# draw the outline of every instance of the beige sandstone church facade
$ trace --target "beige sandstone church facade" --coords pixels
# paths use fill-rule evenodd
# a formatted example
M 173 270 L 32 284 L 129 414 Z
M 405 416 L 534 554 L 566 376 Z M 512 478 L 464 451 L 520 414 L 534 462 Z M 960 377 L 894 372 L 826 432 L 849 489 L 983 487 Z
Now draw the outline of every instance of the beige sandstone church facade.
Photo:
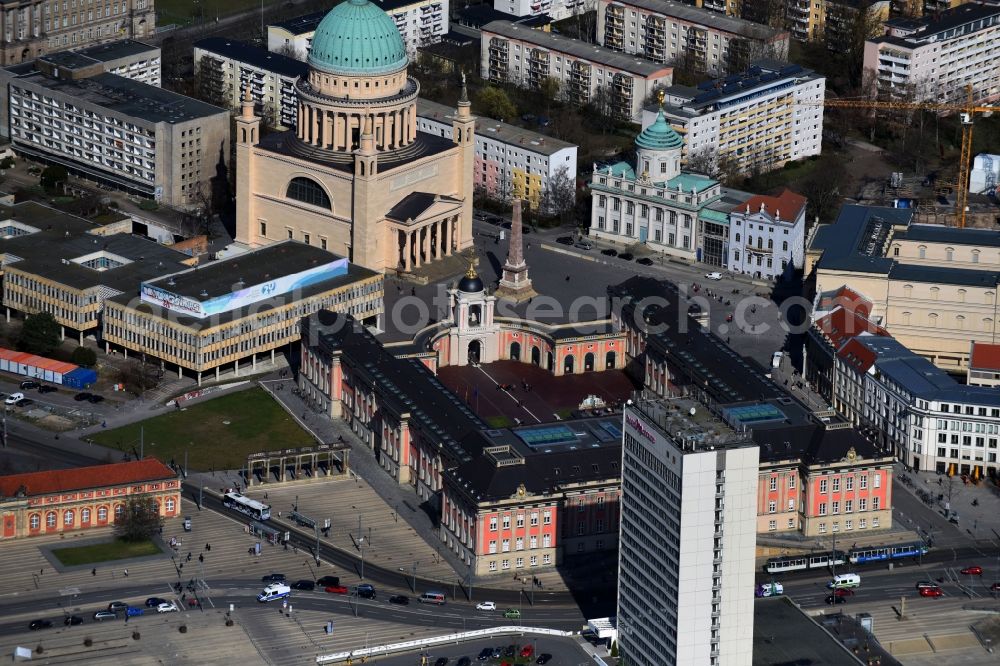
M 310 74 L 297 82 L 298 110 L 297 130 L 260 136 L 260 120 L 247 103 L 236 123 L 237 179 L 236 240 L 252 248 L 287 239 L 299 240 L 347 257 L 351 262 L 373 270 L 409 272 L 471 246 L 475 121 L 464 93 L 453 118 L 454 140 L 417 131 L 416 110 L 419 83 L 407 74 L 408 60 L 403 42 L 392 19 L 368 0 L 347 0 L 331 10 L 317 28 L 309 57 Z

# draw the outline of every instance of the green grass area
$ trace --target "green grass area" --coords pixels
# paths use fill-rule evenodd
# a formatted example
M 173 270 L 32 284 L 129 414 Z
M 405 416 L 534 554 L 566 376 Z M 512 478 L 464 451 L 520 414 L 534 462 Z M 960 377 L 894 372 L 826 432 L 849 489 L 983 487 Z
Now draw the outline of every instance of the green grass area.
M 491 428 L 498 429 L 507 428 L 512 426 L 513 422 L 505 416 L 500 415 L 498 416 L 492 416 L 485 419 L 488 424 Z
M 92 438 L 95 443 L 125 451 L 138 449 L 141 425 L 145 444 L 144 453 L 165 462 L 174 461 L 181 465 L 187 449 L 189 469 L 204 471 L 243 468 L 248 454 L 262 451 L 316 445 L 315 440 L 298 425 L 285 410 L 262 389 L 254 388 L 198 403 L 182 411 L 176 411 L 116 429 L 95 434 Z
M 157 0 L 156 5 L 158 26 L 174 24 L 184 25 L 197 22 L 213 22 L 218 18 L 255 8 L 259 11 L 261 6 L 261 0 Z M 264 0 L 265 7 L 277 4 L 281 0 Z
M 115 541 L 75 547 L 61 548 L 52 550 L 53 555 L 65 566 L 83 565 L 160 554 L 162 550 L 151 540 L 132 542 L 116 539 Z

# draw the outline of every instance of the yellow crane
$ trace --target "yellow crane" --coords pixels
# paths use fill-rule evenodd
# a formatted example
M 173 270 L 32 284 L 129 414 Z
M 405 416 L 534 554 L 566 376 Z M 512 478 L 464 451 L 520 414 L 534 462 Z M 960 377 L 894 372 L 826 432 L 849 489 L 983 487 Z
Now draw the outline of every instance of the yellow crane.
M 889 100 L 867 100 L 827 99 L 822 102 L 824 107 L 845 108 L 860 108 L 892 110 L 924 110 L 942 112 L 958 112 L 962 129 L 961 152 L 956 188 L 956 215 L 959 227 L 965 227 L 968 197 L 969 175 L 972 146 L 972 131 L 974 117 L 978 114 L 990 113 L 1000 109 L 990 106 L 979 106 L 974 103 L 972 86 L 965 86 L 968 97 L 967 103 L 954 102 L 950 103 L 893 101 Z

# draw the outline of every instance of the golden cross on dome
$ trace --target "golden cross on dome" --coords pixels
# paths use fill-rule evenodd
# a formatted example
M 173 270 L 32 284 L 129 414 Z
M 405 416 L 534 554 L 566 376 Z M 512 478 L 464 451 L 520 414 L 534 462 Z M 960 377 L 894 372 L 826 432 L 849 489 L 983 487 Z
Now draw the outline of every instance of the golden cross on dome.
M 665 91 L 662 89 L 657 92 L 657 97 L 660 109 L 662 110 L 665 98 Z

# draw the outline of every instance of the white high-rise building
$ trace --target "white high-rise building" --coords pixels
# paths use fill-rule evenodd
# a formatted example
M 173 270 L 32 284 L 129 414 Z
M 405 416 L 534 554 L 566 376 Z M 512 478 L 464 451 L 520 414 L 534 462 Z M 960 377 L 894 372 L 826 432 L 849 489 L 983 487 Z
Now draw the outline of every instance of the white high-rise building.
M 641 400 L 625 409 L 623 447 L 618 612 L 618 631 L 621 653 L 631 666 L 750 666 L 753 657 L 754 573 L 759 447 L 712 416 L 702 405 L 686 400 Z

